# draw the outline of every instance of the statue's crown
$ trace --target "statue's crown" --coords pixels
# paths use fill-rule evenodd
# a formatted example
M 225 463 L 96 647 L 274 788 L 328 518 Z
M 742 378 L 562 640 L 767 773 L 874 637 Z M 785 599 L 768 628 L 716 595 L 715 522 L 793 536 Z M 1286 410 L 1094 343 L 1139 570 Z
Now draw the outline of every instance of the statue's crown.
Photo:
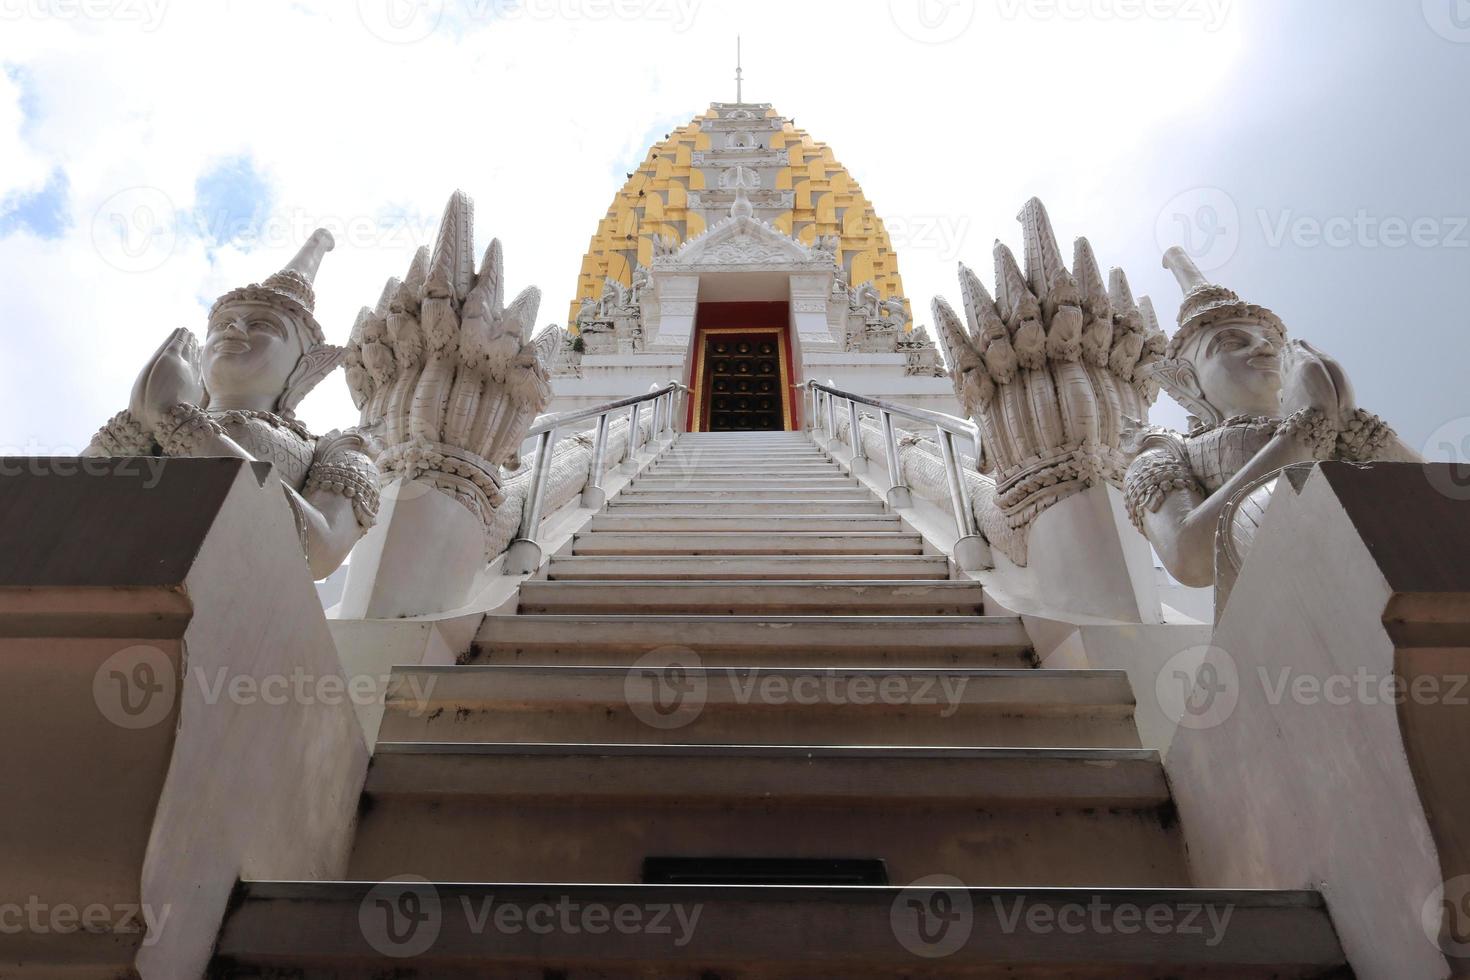
M 1173 272 L 1184 295 L 1178 314 L 1178 328 L 1169 341 L 1164 357 L 1171 360 L 1179 357 L 1193 339 L 1204 328 L 1227 320 L 1242 319 L 1258 322 L 1275 334 L 1278 343 L 1285 343 L 1287 328 L 1277 315 L 1267 308 L 1244 301 L 1236 292 L 1222 285 L 1209 282 L 1185 250 L 1177 245 L 1168 249 L 1163 255 L 1163 266 Z
M 333 236 L 325 228 L 318 228 L 306 241 L 292 260 L 284 267 L 260 283 L 254 283 L 229 291 L 217 299 L 210 312 L 211 318 L 223 305 L 242 300 L 258 301 L 284 308 L 295 316 L 303 328 L 302 342 L 306 353 L 326 346 L 324 332 L 314 316 L 314 279 L 324 254 L 335 247 Z

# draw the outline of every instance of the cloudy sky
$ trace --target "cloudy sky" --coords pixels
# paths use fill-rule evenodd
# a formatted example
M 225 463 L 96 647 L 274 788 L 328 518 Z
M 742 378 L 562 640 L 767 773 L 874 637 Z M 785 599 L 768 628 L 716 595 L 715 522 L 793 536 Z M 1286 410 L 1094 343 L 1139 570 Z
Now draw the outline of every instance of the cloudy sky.
M 318 315 L 334 340 L 430 235 L 448 193 L 459 186 L 476 198 L 479 240 L 503 238 L 511 289 L 540 285 L 543 323 L 563 317 L 589 237 L 623 178 L 655 138 L 732 93 L 734 36 L 744 35 L 747 99 L 769 101 L 835 150 L 889 223 L 916 312 L 938 292 L 955 297 L 954 263 L 962 259 L 989 276 L 991 241 L 1020 239 L 1014 215 L 1029 195 L 1046 200 L 1062 240 L 1089 235 L 1104 265 L 1120 265 L 1171 321 L 1179 293 L 1158 259 L 1165 245 L 1185 243 L 1214 277 L 1283 315 L 1291 330 L 1340 358 L 1361 401 L 1437 457 L 1470 453 L 1470 109 L 1470 2 L 1460 0 L 774 0 L 0 0 L 0 417 L 0 452 L 72 453 L 124 402 L 141 362 L 173 327 L 200 329 L 215 295 L 275 270 L 314 226 L 332 227 L 340 243 L 318 275 Z M 309 398 L 301 413 L 318 431 L 355 421 L 344 385 L 332 379 Z M 1161 402 L 1154 418 L 1179 424 L 1178 407 Z

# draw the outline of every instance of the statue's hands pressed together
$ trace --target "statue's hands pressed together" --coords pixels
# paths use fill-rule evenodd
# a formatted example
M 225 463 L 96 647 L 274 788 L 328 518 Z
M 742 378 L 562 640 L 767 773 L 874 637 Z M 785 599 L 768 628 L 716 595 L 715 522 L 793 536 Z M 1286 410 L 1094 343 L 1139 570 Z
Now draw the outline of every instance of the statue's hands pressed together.
M 1304 409 L 1317 409 L 1336 427 L 1353 414 L 1357 406 L 1351 384 L 1337 361 L 1304 341 L 1294 341 L 1286 345 L 1282 353 L 1283 378 L 1281 399 L 1283 416 L 1288 417 Z
M 170 409 L 179 404 L 200 405 L 204 398 L 199 345 L 191 331 L 181 328 L 173 331 L 144 367 L 135 383 L 130 400 L 130 412 L 146 430 L 156 433 Z
M 1289 465 L 1322 461 L 1414 461 L 1420 459 L 1381 418 L 1360 408 L 1346 372 L 1336 360 L 1304 341 L 1287 341 L 1285 324 L 1270 310 L 1244 300 L 1230 288 L 1208 282 L 1185 250 L 1176 246 L 1165 253 L 1164 264 L 1173 271 L 1184 294 L 1175 335 L 1170 340 L 1158 373 L 1159 381 L 1192 415 L 1188 435 L 1155 428 L 1137 440 L 1138 454 L 1125 474 L 1124 491 L 1132 520 L 1148 539 L 1171 574 L 1186 585 L 1204 586 L 1216 581 L 1217 558 L 1236 570 L 1252 541 L 1258 519 L 1274 490 L 1274 477 Z
M 346 350 L 329 344 L 314 314 L 314 278 L 323 255 L 335 245 L 329 232 L 318 228 L 286 266 L 261 282 L 238 287 L 219 297 L 210 312 L 203 345 L 187 329 L 174 330 L 144 366 L 133 385 L 128 408 L 108 421 L 84 450 L 88 455 L 187 458 L 235 458 L 271 464 L 290 506 L 302 548 L 314 578 L 329 576 L 374 522 L 378 503 L 378 476 L 364 439 L 354 432 L 333 432 L 319 438 L 295 417 L 295 407 L 313 387 L 339 365 Z

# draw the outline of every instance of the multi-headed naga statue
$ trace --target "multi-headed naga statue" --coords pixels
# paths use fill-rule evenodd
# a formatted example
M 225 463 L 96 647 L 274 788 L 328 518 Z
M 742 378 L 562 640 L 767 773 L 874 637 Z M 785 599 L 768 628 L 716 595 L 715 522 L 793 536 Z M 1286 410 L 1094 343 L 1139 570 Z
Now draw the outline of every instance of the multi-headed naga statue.
M 1126 474 L 1125 493 L 1132 521 L 1147 536 L 1170 573 L 1186 585 L 1207 586 L 1216 580 L 1217 534 L 1228 507 L 1238 511 L 1219 541 L 1239 561 L 1278 471 L 1289 465 L 1317 460 L 1419 460 L 1382 420 L 1358 407 L 1344 371 L 1333 359 L 1302 341 L 1288 342 L 1286 326 L 1271 310 L 1247 302 L 1229 288 L 1208 282 L 1184 250 L 1176 246 L 1163 257 L 1184 291 L 1176 332 L 1150 375 L 1191 414 L 1189 434 L 1141 427 L 1130 441 L 1137 454 Z
M 295 418 L 294 410 L 304 396 L 342 362 L 346 350 L 327 344 L 314 314 L 313 282 L 322 257 L 334 244 L 331 234 L 319 228 L 286 267 L 259 283 L 237 288 L 220 297 L 213 306 L 202 346 L 188 329 L 175 330 L 144 368 L 135 383 L 128 408 L 111 419 L 90 443 L 87 454 L 108 456 L 231 457 L 273 463 L 294 513 L 301 542 L 314 577 L 321 578 L 335 570 L 374 521 L 378 504 L 378 476 L 358 435 L 333 432 L 319 439 Z
M 982 431 L 982 470 L 996 479 L 994 503 L 1002 520 L 988 520 L 990 541 L 1014 560 L 1025 563 L 1027 530 L 1041 513 L 1072 494 L 1102 482 L 1120 483 L 1127 459 L 1119 449 L 1124 417 L 1143 418 L 1157 391 L 1146 372 L 1166 345 L 1147 300 L 1137 304 L 1121 269 L 1113 269 L 1107 286 L 1088 240 L 1077 238 L 1071 271 L 1066 266 L 1044 205 L 1033 197 L 1019 214 L 1024 236 L 1025 272 L 1007 245 L 997 242 L 994 251 L 997 298 L 993 298 L 970 268 L 959 266 L 967 326 L 942 297 L 934 302 L 933 313 L 958 398 Z
M 448 201 L 433 249 L 419 248 L 404 279 L 389 279 L 376 306 L 360 311 L 348 347 L 345 370 L 352 396 L 361 413 L 361 430 L 373 441 L 384 479 L 425 483 L 464 505 L 487 531 L 504 498 L 499 467 L 518 464 L 520 446 L 531 423 L 550 400 L 549 368 L 563 343 L 563 330 L 552 327 L 531 340 L 541 292 L 530 286 L 505 306 L 503 255 L 499 239 L 491 242 L 476 272 L 473 239 L 473 203 L 467 195 L 457 190 Z

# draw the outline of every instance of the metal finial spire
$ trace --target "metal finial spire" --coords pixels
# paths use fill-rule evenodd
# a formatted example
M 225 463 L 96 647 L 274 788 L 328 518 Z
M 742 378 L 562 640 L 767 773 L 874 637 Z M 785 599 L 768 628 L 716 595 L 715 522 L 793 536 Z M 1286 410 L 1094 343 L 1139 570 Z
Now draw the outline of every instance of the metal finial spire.
M 743 102 L 743 77 L 741 47 L 741 38 L 737 34 L 737 69 L 735 78 L 737 86 L 737 96 L 736 100 L 737 104 Z

